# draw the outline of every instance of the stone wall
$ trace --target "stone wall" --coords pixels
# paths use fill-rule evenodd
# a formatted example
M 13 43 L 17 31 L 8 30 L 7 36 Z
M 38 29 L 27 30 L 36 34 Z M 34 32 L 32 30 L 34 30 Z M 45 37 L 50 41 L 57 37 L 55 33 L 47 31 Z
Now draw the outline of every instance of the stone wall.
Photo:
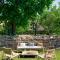
M 0 47 L 6 47 L 16 49 L 18 44 L 18 43 L 22 42 L 26 42 L 32 40 L 33 36 L 29 35 L 18 35 L 12 36 L 4 35 L 0 35 Z
M 17 44 L 15 39 L 13 38 L 15 37 L 4 35 L 2 36 L 0 36 L 0 46 L 3 47 L 14 48 L 16 48 Z
M 58 36 L 59 37 L 54 36 L 42 35 L 37 36 L 29 35 L 20 35 L 12 36 L 4 35 L 0 35 L 0 47 L 7 47 L 16 49 L 18 44 L 18 43 L 23 42 L 33 42 L 37 41 L 38 43 L 42 41 L 46 42 L 45 43 L 45 46 L 48 46 L 49 43 L 51 42 L 53 46 L 53 43 L 55 47 L 60 47 L 60 37 Z M 47 44 L 47 43 L 48 43 L 48 44 Z

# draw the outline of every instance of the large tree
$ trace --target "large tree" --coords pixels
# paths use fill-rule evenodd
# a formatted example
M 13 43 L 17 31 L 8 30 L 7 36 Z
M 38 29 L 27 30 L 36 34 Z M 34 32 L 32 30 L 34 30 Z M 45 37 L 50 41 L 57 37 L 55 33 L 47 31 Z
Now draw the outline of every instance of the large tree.
M 16 26 L 16 25 L 20 25 L 24 27 L 25 26 L 29 23 L 28 22 L 29 18 L 30 18 L 37 15 L 37 13 L 40 14 L 42 13 L 44 8 L 47 7 L 49 8 L 49 6 L 52 2 L 54 0 L 4 0 L 4 3 L 0 4 L 0 20 L 5 22 L 6 28 L 7 31 L 9 35 L 14 35 L 15 34 Z M 1 0 L 1 1 L 2 1 L 3 0 Z

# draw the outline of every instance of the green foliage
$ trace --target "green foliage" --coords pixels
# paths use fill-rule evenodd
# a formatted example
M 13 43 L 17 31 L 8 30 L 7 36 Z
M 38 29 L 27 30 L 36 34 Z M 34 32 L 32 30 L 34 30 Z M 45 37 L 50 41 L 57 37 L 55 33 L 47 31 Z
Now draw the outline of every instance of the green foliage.
M 37 13 L 40 14 L 42 13 L 46 6 L 47 7 L 49 8 L 49 6 L 52 2 L 54 0 L 6 0 L 6 2 L 4 4 L 0 5 L 0 9 L 1 7 L 0 11 L 1 17 L 0 15 L 0 20 L 3 21 L 4 20 L 6 24 L 6 25 L 9 29 L 7 30 L 11 32 L 7 32 L 10 34 L 15 34 L 12 32 L 15 32 L 16 28 L 15 30 L 15 26 L 21 26 L 26 27 L 26 26 L 28 23 L 29 18 L 30 18 L 37 15 Z M 7 25 L 8 24 L 10 25 Z M 12 28 L 9 28 L 10 27 Z
M 55 5 L 53 8 L 52 7 L 50 11 L 45 11 L 42 15 L 40 19 L 41 19 L 40 23 L 42 23 L 40 24 L 44 26 L 46 31 L 47 31 L 48 34 L 60 34 L 60 6 L 58 9 Z
M 20 26 L 16 28 L 16 33 L 18 34 L 22 34 L 28 30 L 28 29 L 21 26 Z

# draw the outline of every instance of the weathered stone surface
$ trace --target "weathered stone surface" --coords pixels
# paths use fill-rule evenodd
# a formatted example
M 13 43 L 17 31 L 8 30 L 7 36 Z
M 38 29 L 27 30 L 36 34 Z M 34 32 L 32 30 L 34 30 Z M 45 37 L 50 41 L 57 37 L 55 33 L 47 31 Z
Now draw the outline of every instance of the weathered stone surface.
M 38 43 L 40 42 L 44 43 L 44 46 L 47 46 L 51 44 L 53 46 L 54 45 L 56 47 L 60 47 L 60 37 L 59 36 L 55 36 L 43 35 L 36 36 L 30 35 L 18 35 L 12 36 L 4 35 L 0 35 L 0 46 L 3 47 L 7 47 L 16 49 L 18 44 L 18 43 L 23 42 L 35 42 L 39 45 Z

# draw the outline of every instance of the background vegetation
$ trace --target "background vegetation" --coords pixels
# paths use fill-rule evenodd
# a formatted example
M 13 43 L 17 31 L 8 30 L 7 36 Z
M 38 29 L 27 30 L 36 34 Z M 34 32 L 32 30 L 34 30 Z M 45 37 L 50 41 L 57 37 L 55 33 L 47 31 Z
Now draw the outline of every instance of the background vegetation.
M 27 0 L 22 1 L 24 0 L 5 0 L 7 1 L 1 4 L 0 5 L 0 34 L 6 34 L 11 35 L 18 34 L 31 33 L 36 35 L 37 32 L 37 35 L 39 31 L 39 34 L 55 34 L 59 35 L 60 33 L 60 4 L 59 2 L 59 7 L 57 8 L 56 6 L 52 6 L 52 4 L 53 0 L 29 0 L 31 1 Z M 45 29 L 40 28 L 42 27 Z M 39 28 L 41 29 L 38 29 Z

